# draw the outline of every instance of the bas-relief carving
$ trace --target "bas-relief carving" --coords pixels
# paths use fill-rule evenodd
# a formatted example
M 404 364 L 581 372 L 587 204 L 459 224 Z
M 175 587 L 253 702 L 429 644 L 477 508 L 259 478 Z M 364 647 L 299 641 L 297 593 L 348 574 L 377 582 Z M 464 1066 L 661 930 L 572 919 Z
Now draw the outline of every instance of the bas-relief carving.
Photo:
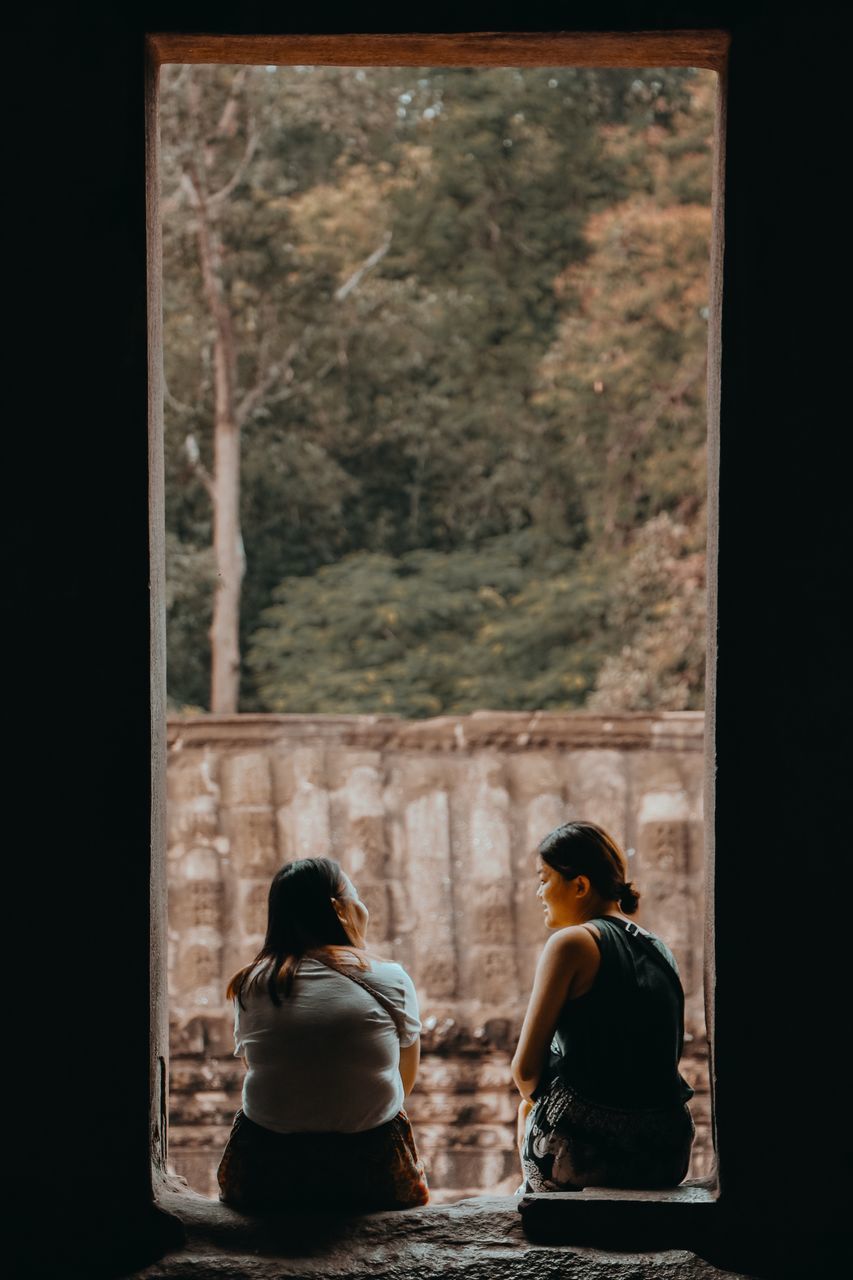
M 689 825 L 683 820 L 645 822 L 641 827 L 641 854 L 655 880 L 668 886 L 676 885 L 689 871 Z
M 418 958 L 421 975 L 421 982 L 427 999 L 440 1000 L 453 998 L 457 993 L 457 969 L 455 956 L 446 954 L 438 955 L 421 947 Z
M 216 771 L 218 757 L 215 752 L 204 749 L 200 751 L 193 751 L 182 757 L 180 752 L 174 751 L 170 753 L 167 777 L 167 803 L 172 806 L 185 804 L 189 805 L 202 798 L 211 796 L 218 805 L 220 792 Z
M 703 947 L 701 885 L 691 873 L 696 861 L 694 823 L 670 817 L 666 820 L 646 821 L 639 826 L 638 853 L 639 865 L 638 874 L 643 894 L 643 923 L 666 939 L 677 959 L 691 1016 L 690 1021 L 695 1021 L 697 998 L 701 985 Z M 681 797 L 675 797 L 669 809 L 659 803 L 645 807 L 646 814 L 687 813 L 688 809 Z
M 180 843 L 190 843 L 198 841 L 215 839 L 219 832 L 219 811 L 217 798 L 205 793 L 188 800 L 180 800 L 169 804 L 167 812 L 167 838 L 170 846 Z
M 180 949 L 177 970 L 183 991 L 189 996 L 194 996 L 199 988 L 209 987 L 213 984 L 219 985 L 220 979 L 219 947 L 196 943 Z
M 516 979 L 514 949 L 507 945 L 489 945 L 475 944 L 469 947 L 473 962 L 474 982 L 474 994 L 483 1005 L 504 1007 L 519 999 Z
M 474 942 L 514 947 L 515 927 L 512 899 L 512 880 L 505 876 L 492 882 L 473 881 L 468 886 L 469 904 L 467 913 L 470 924 L 470 933 L 466 933 L 468 940 Z
M 241 886 L 242 892 L 239 900 L 239 917 L 237 923 L 242 935 L 261 937 L 266 933 L 267 909 L 269 890 L 269 881 L 265 879 L 245 882 Z
M 175 928 L 182 932 L 197 927 L 208 926 L 219 929 L 222 923 L 224 888 L 220 881 L 195 879 L 176 885 L 170 897 L 170 914 Z
M 221 810 L 221 826 L 230 843 L 230 851 L 235 871 L 241 875 L 273 875 L 280 864 L 276 836 L 275 816 L 271 808 L 234 807 Z

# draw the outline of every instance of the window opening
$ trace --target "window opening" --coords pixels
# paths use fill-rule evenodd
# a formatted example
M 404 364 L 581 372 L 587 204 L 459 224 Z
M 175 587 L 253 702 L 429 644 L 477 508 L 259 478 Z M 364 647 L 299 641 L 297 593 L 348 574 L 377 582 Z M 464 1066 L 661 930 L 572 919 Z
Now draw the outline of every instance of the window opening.
M 371 912 L 377 949 L 403 962 L 417 981 L 425 1023 L 422 1074 L 408 1105 L 437 1201 L 514 1190 L 519 1181 L 509 1063 L 544 934 L 535 898 L 529 849 L 567 816 L 601 821 L 626 845 L 645 902 L 640 922 L 662 933 L 678 955 L 687 992 L 686 1074 L 696 1089 L 693 1177 L 713 1168 L 702 990 L 705 409 L 714 73 L 696 68 L 164 66 L 160 91 L 165 323 L 166 516 L 169 622 L 169 933 L 171 1166 L 195 1188 L 215 1195 L 214 1171 L 238 1103 L 243 1066 L 234 1058 L 224 982 L 258 947 L 270 876 L 284 860 L 328 851 L 355 878 Z M 214 583 L 233 575 L 229 612 Z M 230 523 L 212 520 L 215 506 L 232 507 Z M 219 658 L 205 660 L 208 626 Z

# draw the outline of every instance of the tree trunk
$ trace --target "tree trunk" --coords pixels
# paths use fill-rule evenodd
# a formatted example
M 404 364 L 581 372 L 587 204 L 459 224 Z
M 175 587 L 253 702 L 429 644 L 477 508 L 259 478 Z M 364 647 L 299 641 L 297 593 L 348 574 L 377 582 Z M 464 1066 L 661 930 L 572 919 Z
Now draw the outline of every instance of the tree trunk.
M 215 714 L 230 714 L 238 711 L 240 669 L 239 628 L 241 590 L 244 571 L 244 557 L 239 513 L 240 491 L 240 432 L 231 415 L 217 413 L 215 424 L 215 461 L 213 506 L 216 579 L 211 630 L 211 711 Z
M 245 563 L 240 522 L 240 429 L 235 401 L 235 352 L 232 321 L 221 278 L 221 252 L 217 232 L 210 222 L 202 193 L 197 184 L 198 244 L 205 294 L 214 325 L 214 465 L 211 490 L 212 494 L 216 577 L 211 630 L 211 711 L 215 714 L 232 714 L 238 710 L 240 667 L 239 631 L 240 599 Z

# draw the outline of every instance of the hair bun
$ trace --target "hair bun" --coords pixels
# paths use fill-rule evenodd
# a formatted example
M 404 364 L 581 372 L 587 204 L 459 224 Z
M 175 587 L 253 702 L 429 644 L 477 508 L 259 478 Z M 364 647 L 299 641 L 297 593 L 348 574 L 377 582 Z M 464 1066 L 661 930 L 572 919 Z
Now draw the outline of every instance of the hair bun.
M 639 903 L 640 894 L 634 887 L 631 881 L 626 881 L 619 891 L 618 899 L 620 906 L 627 914 L 631 914 L 636 910 Z

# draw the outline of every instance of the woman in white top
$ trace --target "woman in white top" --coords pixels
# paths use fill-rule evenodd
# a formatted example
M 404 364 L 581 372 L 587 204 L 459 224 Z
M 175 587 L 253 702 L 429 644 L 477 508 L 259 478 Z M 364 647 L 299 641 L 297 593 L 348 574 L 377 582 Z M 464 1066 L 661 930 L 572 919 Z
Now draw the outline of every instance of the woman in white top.
M 350 1208 L 401 1208 L 428 1203 L 426 1178 L 402 1103 L 415 1082 L 419 1061 L 421 1027 L 416 994 L 410 978 L 401 965 L 369 955 L 366 946 L 368 912 L 351 881 L 336 862 L 322 857 L 287 863 L 274 877 L 269 893 L 267 934 L 259 954 L 232 978 L 227 994 L 235 1003 L 235 1054 L 243 1056 L 247 1069 L 241 1103 L 218 1172 L 221 1200 L 244 1210 L 277 1209 L 308 1201 Z

